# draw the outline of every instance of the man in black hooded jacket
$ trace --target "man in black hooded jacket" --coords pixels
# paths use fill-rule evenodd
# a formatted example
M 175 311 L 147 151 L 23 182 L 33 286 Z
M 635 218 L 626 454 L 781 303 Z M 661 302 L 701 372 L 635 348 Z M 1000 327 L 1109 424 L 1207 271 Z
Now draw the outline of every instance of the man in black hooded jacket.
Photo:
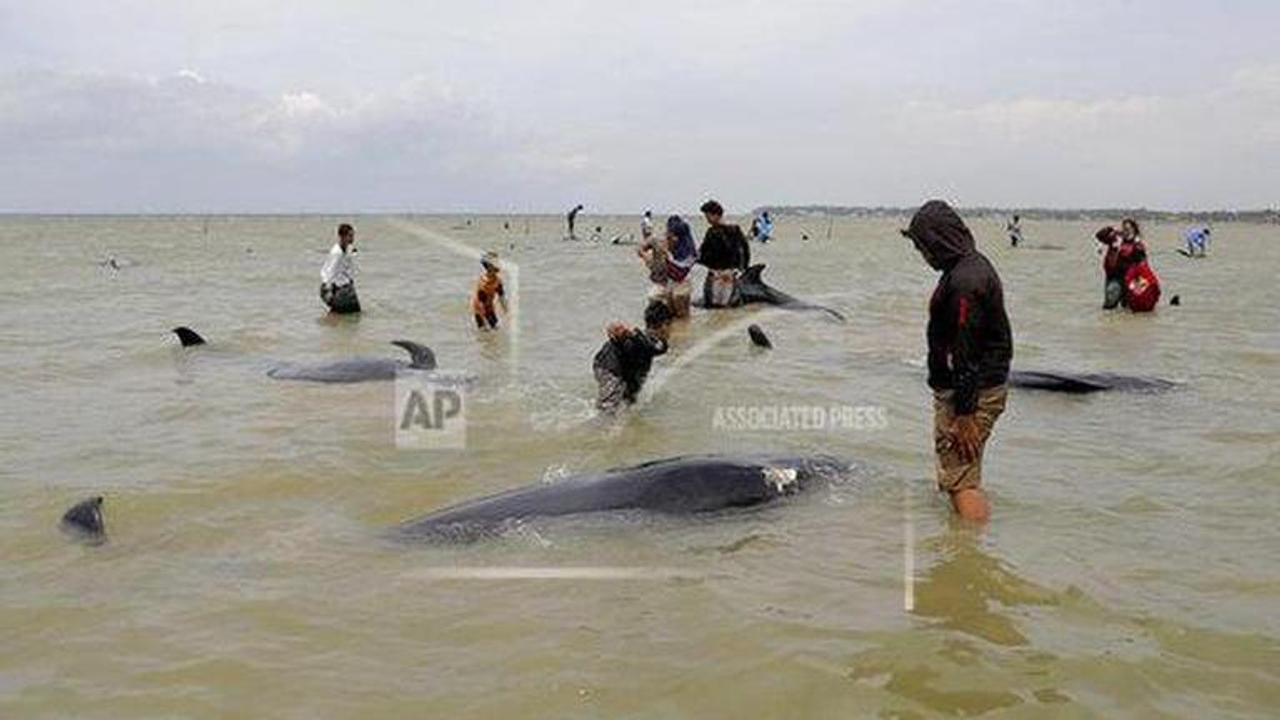
M 974 238 L 959 216 L 944 202 L 933 199 L 920 208 L 903 234 L 910 239 L 928 264 L 942 273 L 931 299 L 928 327 L 928 383 L 934 391 L 934 436 L 939 488 L 949 493 L 958 515 L 982 523 L 989 517 L 990 507 L 981 489 L 981 463 L 985 444 L 1006 403 L 1006 383 L 1013 349 L 1012 336 L 1004 305 L 1001 281 L 990 261 L 975 249 Z

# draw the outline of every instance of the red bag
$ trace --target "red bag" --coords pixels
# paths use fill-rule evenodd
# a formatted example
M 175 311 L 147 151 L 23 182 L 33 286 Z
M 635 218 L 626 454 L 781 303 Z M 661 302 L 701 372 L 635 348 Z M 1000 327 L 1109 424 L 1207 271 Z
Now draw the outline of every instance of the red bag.
M 1154 309 L 1160 297 L 1160 287 L 1158 277 L 1145 260 L 1144 261 L 1133 266 L 1127 271 L 1124 281 L 1128 307 L 1135 312 L 1148 312 Z

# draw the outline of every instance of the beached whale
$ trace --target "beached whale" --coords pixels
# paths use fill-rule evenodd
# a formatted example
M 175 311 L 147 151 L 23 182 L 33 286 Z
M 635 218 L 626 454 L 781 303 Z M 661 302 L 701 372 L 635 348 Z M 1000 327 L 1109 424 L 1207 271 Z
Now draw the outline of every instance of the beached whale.
M 623 468 L 576 476 L 558 482 L 532 485 L 452 506 L 402 524 L 395 532 L 404 539 L 471 540 L 498 531 L 513 521 L 614 511 L 640 510 L 668 514 L 688 514 L 759 505 L 803 491 L 822 481 L 834 481 L 849 470 L 849 464 L 827 456 L 789 457 L 732 457 L 709 455 L 674 457 Z
M 761 264 L 751 266 L 738 277 L 735 294 L 736 305 L 744 305 L 756 303 L 770 304 L 792 310 L 809 310 L 820 311 L 841 322 L 845 321 L 844 315 L 833 309 L 798 299 L 765 283 L 761 276 L 766 266 Z M 694 306 L 702 306 L 702 300 L 698 299 L 694 301 Z
M 1014 370 L 1009 373 L 1008 383 L 1014 387 L 1074 394 L 1082 394 L 1106 391 L 1126 391 L 1149 392 L 1167 390 L 1177 386 L 1174 382 L 1160 378 L 1132 376 L 1110 373 L 1088 373 L 1080 374 L 1040 371 L 1020 371 Z
M 396 340 L 391 343 L 406 350 L 410 355 L 409 361 L 386 358 L 351 358 L 332 362 L 311 364 L 280 364 L 268 370 L 267 375 L 275 379 L 331 383 L 350 383 L 385 380 L 394 380 L 398 372 L 406 370 L 436 370 L 436 360 L 434 354 L 429 348 L 407 340 Z

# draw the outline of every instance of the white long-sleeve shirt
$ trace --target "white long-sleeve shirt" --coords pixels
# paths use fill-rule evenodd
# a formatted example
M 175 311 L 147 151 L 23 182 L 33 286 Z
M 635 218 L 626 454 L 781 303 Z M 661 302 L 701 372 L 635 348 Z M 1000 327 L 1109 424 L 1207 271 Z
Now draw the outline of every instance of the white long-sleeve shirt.
M 339 243 L 335 243 L 329 253 L 320 273 L 323 284 L 338 286 L 342 286 L 353 283 L 357 272 L 354 257 L 350 252 L 344 252 Z

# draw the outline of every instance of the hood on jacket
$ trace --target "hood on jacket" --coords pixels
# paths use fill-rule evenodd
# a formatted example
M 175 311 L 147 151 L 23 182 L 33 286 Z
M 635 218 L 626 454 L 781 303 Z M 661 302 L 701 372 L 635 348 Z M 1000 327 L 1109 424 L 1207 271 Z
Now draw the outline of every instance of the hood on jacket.
M 975 251 L 975 243 L 972 235 L 960 217 L 945 201 L 931 200 L 922 206 L 914 215 L 908 228 L 900 232 L 913 241 L 931 267 L 945 271 L 952 267 L 963 257 Z

